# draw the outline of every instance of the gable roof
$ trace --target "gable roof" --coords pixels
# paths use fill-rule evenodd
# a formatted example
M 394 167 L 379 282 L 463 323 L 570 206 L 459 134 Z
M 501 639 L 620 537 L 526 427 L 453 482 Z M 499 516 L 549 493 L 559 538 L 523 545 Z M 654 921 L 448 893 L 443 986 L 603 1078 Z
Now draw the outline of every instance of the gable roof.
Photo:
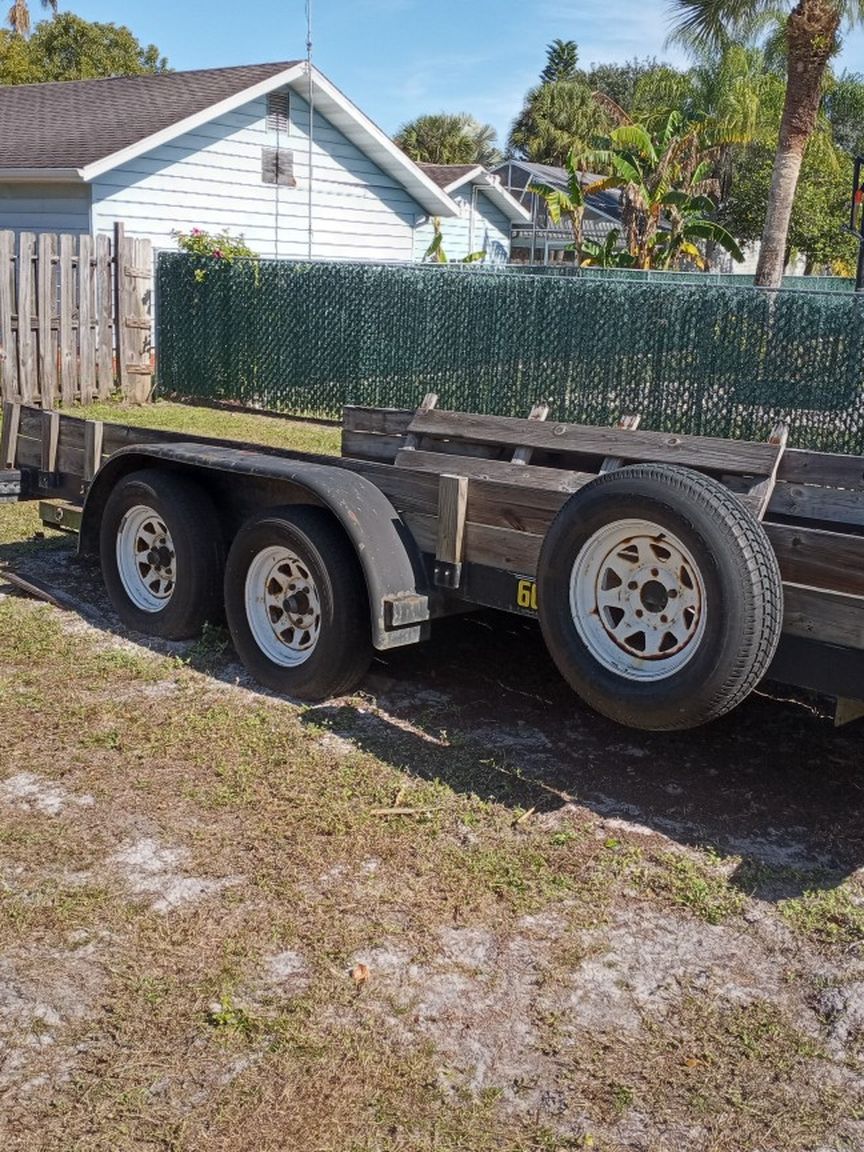
M 416 166 L 371 120 L 313 66 L 310 77 L 304 60 L 255 65 L 77 81 L 0 87 L 0 180 L 44 180 L 87 181 L 250 101 L 287 85 L 308 100 L 310 89 L 315 108 L 387 174 L 404 187 L 425 211 L 443 216 L 456 216 L 458 209 L 440 187 Z
M 0 163 L 2 167 L 63 168 L 81 169 L 176 124 L 294 66 L 298 62 L 289 62 L 215 69 L 0 87 Z
M 508 190 L 503 187 L 498 176 L 494 175 L 480 165 L 435 165 L 420 163 L 419 167 L 440 187 L 449 194 L 466 183 L 470 183 L 476 186 L 493 201 L 512 223 L 524 223 L 531 220 L 531 215 Z

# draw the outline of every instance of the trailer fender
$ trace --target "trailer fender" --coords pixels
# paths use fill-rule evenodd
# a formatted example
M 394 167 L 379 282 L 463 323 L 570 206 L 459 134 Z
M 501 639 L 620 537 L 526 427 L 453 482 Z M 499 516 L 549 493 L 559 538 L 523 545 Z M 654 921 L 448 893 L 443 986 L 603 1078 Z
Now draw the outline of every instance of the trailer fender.
M 430 615 L 429 592 L 420 550 L 390 501 L 373 483 L 349 469 L 232 448 L 179 443 L 138 446 L 120 449 L 105 463 L 95 477 L 85 498 L 79 542 L 81 555 L 97 553 L 101 519 L 110 491 L 121 477 L 139 469 L 161 465 L 191 476 L 219 472 L 274 481 L 307 496 L 333 514 L 355 549 L 363 571 L 369 599 L 373 645 L 379 650 L 414 643 L 426 637 Z

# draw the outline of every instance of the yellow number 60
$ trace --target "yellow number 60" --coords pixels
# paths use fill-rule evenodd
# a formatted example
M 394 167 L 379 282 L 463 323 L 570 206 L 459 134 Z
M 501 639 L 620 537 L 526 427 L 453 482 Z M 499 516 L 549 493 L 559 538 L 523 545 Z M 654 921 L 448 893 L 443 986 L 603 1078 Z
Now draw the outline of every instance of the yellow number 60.
M 519 607 L 536 611 L 538 606 L 536 585 L 532 580 L 523 579 L 518 581 L 517 588 L 517 604 Z

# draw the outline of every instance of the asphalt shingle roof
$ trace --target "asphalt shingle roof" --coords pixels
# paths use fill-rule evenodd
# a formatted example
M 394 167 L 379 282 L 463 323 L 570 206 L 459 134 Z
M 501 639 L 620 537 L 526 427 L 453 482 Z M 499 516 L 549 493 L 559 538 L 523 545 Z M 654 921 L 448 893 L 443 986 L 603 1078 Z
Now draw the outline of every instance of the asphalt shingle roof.
M 0 168 L 81 168 L 117 152 L 273 76 L 298 62 L 292 61 L 256 65 L 89 80 L 0 87 Z
M 417 166 L 436 184 L 444 190 L 461 177 L 475 170 L 479 166 L 475 164 L 455 165 L 457 164 L 439 165 L 421 163 Z

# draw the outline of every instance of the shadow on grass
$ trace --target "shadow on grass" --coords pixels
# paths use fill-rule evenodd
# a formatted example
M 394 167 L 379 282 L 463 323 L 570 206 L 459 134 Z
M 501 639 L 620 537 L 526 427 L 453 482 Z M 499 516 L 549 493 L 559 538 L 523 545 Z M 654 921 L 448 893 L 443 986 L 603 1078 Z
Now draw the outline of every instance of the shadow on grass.
M 625 820 L 672 841 L 741 857 L 731 881 L 747 893 L 775 902 L 817 888 L 831 888 L 864 864 L 864 827 L 860 816 L 864 790 L 864 723 L 837 731 L 812 702 L 791 698 L 787 689 L 763 688 L 727 717 L 707 727 L 684 733 L 644 733 L 623 729 L 588 710 L 558 676 L 534 623 L 500 613 L 486 612 L 439 621 L 428 644 L 378 654 L 357 698 L 304 708 L 303 719 L 349 738 L 357 747 L 406 772 L 521 810 L 552 814 L 575 803 L 607 820 Z M 75 557 L 70 539 L 59 537 L 0 545 L 0 562 L 60 593 L 66 604 L 97 628 L 171 656 L 223 682 L 256 690 L 238 665 L 225 630 L 215 625 L 191 643 L 172 643 L 129 634 L 118 621 L 105 596 L 97 564 Z

